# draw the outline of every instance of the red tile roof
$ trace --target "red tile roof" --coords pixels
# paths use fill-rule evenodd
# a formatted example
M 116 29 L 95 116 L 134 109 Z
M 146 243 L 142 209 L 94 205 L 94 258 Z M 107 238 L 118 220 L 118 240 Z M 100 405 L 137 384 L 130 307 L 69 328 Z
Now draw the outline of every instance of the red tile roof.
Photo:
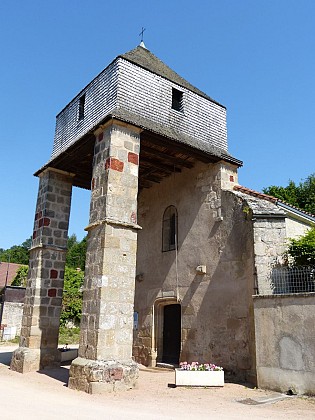
M 7 273 L 8 271 L 7 285 L 10 286 L 13 280 L 16 275 L 17 271 L 22 265 L 22 264 L 13 263 L 1 262 L 0 263 L 0 289 L 1 289 L 5 286 L 6 282 Z
M 269 195 L 264 194 L 248 188 L 244 187 L 240 185 L 235 185 L 234 188 L 234 190 L 239 191 L 246 194 L 269 201 L 276 204 L 277 202 L 278 201 L 282 201 L 277 198 Z
M 235 191 L 239 191 L 254 197 L 266 200 L 275 204 L 280 203 L 287 206 L 291 207 L 293 211 L 296 210 L 304 214 L 313 218 L 315 217 L 315 215 L 312 214 L 303 210 L 284 201 L 273 196 L 267 195 L 256 191 L 245 187 L 240 185 L 235 185 L 234 188 Z

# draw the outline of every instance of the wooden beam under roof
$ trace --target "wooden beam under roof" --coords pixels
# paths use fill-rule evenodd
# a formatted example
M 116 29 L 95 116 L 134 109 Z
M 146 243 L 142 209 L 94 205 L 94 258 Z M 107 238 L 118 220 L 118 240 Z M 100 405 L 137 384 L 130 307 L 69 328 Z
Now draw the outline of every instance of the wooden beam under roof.
M 191 158 L 192 157 L 186 156 L 183 158 L 174 155 L 170 153 L 166 153 L 156 149 L 156 148 L 149 147 L 147 144 L 142 144 L 141 142 L 140 151 L 140 156 L 142 157 L 146 157 L 156 159 L 161 159 L 166 163 L 170 165 L 176 165 L 181 167 L 192 168 L 194 165 Z
M 150 133 L 146 130 L 142 135 L 144 139 L 145 144 L 149 141 L 150 147 L 155 146 L 162 149 L 163 152 L 170 151 L 175 152 L 177 156 L 181 155 L 187 157 L 187 159 L 191 158 L 192 160 L 196 159 L 201 161 L 205 163 L 212 163 L 217 162 L 222 159 L 216 156 L 213 156 L 210 154 L 182 143 L 180 143 L 158 135 L 154 133 Z
M 141 157 L 141 166 L 143 166 L 146 168 L 150 167 L 154 168 L 158 170 L 162 170 L 170 174 L 174 172 L 180 173 L 181 172 L 181 168 L 177 166 L 171 166 L 161 161 L 151 160 L 153 159 L 147 159 L 142 156 Z

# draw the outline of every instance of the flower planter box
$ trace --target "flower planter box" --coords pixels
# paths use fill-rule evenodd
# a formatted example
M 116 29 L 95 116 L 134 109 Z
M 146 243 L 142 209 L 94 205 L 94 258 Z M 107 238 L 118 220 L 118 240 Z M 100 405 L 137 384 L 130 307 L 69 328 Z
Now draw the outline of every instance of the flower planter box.
M 218 387 L 220 386 L 224 386 L 224 371 L 197 371 L 187 370 L 175 369 L 175 386 L 198 386 L 209 387 L 214 386 Z
M 71 361 L 78 357 L 78 349 L 76 348 L 71 348 L 73 349 L 69 349 L 63 350 L 64 349 L 59 349 L 61 354 L 61 360 L 59 361 L 64 362 Z

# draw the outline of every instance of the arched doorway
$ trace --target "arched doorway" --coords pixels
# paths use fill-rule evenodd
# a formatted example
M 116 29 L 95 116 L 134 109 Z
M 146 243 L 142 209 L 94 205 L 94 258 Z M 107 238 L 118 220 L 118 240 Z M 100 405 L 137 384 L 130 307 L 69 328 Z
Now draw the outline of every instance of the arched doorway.
M 178 365 L 179 361 L 181 346 L 181 304 L 172 304 L 170 305 L 165 305 L 163 309 L 163 333 L 162 362 L 167 363 L 174 364 Z
M 177 364 L 179 363 L 181 347 L 181 306 L 175 296 L 170 297 L 160 298 L 157 299 L 153 307 L 153 326 L 154 326 L 152 338 L 152 354 L 155 353 L 156 363 L 162 363 Z

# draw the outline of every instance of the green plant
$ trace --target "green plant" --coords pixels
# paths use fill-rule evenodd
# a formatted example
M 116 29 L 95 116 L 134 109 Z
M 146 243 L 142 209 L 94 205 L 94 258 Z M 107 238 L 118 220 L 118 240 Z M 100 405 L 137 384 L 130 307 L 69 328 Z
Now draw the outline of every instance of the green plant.
M 66 265 L 69 267 L 76 268 L 74 269 L 79 268 L 82 270 L 86 269 L 85 268 L 86 250 L 87 243 L 87 239 L 85 236 L 79 243 L 77 240 L 76 235 L 72 234 L 68 239 L 68 241 L 67 245 L 68 249 L 66 259 Z
M 79 343 L 80 333 L 80 329 L 79 327 L 69 328 L 66 327 L 61 325 L 59 331 L 59 339 L 58 341 L 60 345 L 73 344 L 77 344 Z
M 289 183 L 286 187 L 278 186 L 272 186 L 262 189 L 265 194 L 271 195 L 281 200 L 306 211 L 310 213 L 315 214 L 315 173 L 313 173 L 304 180 L 298 184 L 291 180 L 290 179 Z
M 315 227 L 311 228 L 306 234 L 298 239 L 291 239 L 288 250 L 288 254 L 294 262 L 294 265 L 315 265 Z
M 21 266 L 18 270 L 14 279 L 13 280 L 11 285 L 13 286 L 17 286 L 26 287 L 28 272 L 28 266 Z
M 82 306 L 82 289 L 84 278 L 84 272 L 70 267 L 66 267 L 65 270 L 64 285 L 64 289 L 62 303 L 61 321 L 61 325 L 65 325 L 67 321 L 71 321 L 75 324 L 79 323 L 81 318 Z

